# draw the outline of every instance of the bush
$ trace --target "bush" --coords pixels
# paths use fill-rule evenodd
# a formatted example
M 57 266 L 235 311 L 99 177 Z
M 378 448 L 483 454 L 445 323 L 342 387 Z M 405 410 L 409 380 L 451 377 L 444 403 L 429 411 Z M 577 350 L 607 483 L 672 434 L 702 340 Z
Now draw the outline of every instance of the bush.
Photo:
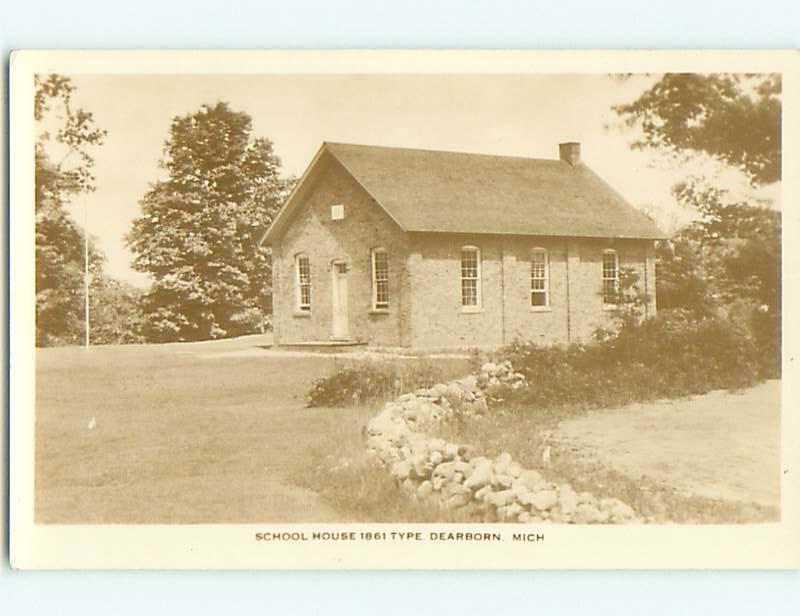
M 251 334 L 259 334 L 271 330 L 271 318 L 266 315 L 260 308 L 254 307 L 246 307 L 232 314 L 230 318 L 230 327 L 228 333 L 229 337 L 232 337 Z
M 461 376 L 470 370 L 467 361 L 452 363 L 433 362 L 428 360 L 388 360 L 374 360 L 354 361 L 340 367 L 333 373 L 314 382 L 307 395 L 307 407 L 332 406 L 343 406 L 385 401 L 420 388 L 427 388 L 457 375 Z
M 516 343 L 499 352 L 499 356 L 512 362 L 514 368 L 526 377 L 529 387 L 510 393 L 507 399 L 539 407 L 570 405 L 597 407 L 619 405 L 640 401 L 705 393 L 714 389 L 735 389 L 752 385 L 761 379 L 763 372 L 757 347 L 750 332 L 733 322 L 719 318 L 694 318 L 684 311 L 663 311 L 659 315 L 640 324 L 625 324 L 615 336 L 587 345 L 574 345 L 568 348 L 542 348 L 527 344 Z

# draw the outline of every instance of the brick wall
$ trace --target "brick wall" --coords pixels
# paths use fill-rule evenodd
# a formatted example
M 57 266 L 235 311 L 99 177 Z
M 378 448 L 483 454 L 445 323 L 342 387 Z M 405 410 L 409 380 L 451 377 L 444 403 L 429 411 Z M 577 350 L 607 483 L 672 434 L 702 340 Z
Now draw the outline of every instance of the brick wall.
M 650 259 L 650 268 L 647 264 L 648 245 L 652 248 L 652 242 L 629 240 L 620 240 L 570 239 L 567 243 L 570 256 L 570 316 L 571 336 L 573 340 L 587 340 L 598 327 L 607 326 L 614 313 L 604 309 L 602 298 L 602 257 L 604 249 L 615 249 L 618 254 L 620 268 L 631 268 L 639 274 L 639 284 L 643 291 L 651 295 L 653 300 L 648 307 L 649 316 L 655 315 L 655 289 L 644 288 L 646 283 L 651 284 L 655 279 L 653 258 Z M 645 272 L 652 268 L 652 276 L 646 277 Z
M 654 291 L 655 269 L 652 242 L 628 240 L 607 241 L 584 239 L 532 238 L 421 234 L 413 236 L 409 260 L 409 271 L 414 290 L 411 300 L 411 345 L 417 348 L 476 347 L 492 348 L 519 339 L 545 345 L 588 340 L 598 327 L 608 325 L 613 313 L 604 309 L 602 298 L 602 253 L 605 248 L 618 250 L 620 267 L 631 267 L 639 273 L 642 289 L 652 297 L 647 309 L 649 315 L 655 314 Z M 462 246 L 477 246 L 481 251 L 482 306 L 477 311 L 461 309 L 460 260 Z M 546 248 L 549 262 L 549 306 L 531 308 L 530 293 L 531 259 L 534 248 Z
M 401 338 L 401 322 L 407 319 L 407 303 L 408 281 L 404 279 L 404 266 L 407 256 L 407 239 L 382 208 L 373 201 L 335 160 L 327 154 L 320 162 L 319 172 L 306 192 L 285 234 L 273 248 L 274 325 L 276 344 L 330 340 L 332 332 L 332 259 L 346 259 L 349 265 L 348 282 L 349 327 L 351 338 L 377 345 L 399 346 L 404 342 Z M 380 247 L 387 249 L 389 269 L 389 311 L 384 314 L 372 311 L 372 285 L 371 250 Z M 312 303 L 309 313 L 296 310 L 294 257 L 300 252 L 308 255 L 311 267 Z M 331 221 L 332 204 L 344 204 L 344 220 Z
M 426 234 L 413 235 L 411 252 L 408 265 L 413 287 L 411 307 L 411 345 L 416 348 L 475 347 L 495 347 L 503 344 L 502 327 L 502 266 L 500 244 L 496 238 L 487 238 L 483 236 Z M 477 246 L 481 252 L 481 285 L 482 304 L 478 311 L 464 311 L 461 305 L 461 248 L 466 245 Z

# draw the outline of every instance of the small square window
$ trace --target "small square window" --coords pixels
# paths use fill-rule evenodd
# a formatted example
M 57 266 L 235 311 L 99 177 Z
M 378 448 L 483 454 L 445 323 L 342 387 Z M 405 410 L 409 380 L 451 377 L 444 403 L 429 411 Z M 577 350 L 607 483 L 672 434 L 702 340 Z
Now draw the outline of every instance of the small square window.
M 344 217 L 344 204 L 331 205 L 331 220 L 342 220 Z

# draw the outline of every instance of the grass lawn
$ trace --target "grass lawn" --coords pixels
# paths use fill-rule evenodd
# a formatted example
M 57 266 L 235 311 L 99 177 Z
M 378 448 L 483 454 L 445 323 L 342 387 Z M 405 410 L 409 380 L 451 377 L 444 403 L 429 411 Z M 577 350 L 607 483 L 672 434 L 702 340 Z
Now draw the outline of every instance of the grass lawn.
M 360 431 L 368 416 L 368 409 L 305 408 L 304 397 L 312 381 L 334 369 L 339 359 L 329 355 L 306 356 L 260 350 L 253 339 L 185 344 L 95 347 L 87 351 L 80 348 L 37 349 L 36 469 L 35 514 L 37 523 L 196 523 L 329 522 L 359 520 L 356 512 L 334 508 L 314 491 L 298 485 L 322 452 L 334 451 L 344 439 L 360 439 Z

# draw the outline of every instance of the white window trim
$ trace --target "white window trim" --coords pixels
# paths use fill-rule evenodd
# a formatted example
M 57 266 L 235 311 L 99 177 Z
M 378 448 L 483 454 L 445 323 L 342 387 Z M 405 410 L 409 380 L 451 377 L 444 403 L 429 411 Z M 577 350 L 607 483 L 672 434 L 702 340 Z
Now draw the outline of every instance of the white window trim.
M 306 253 L 297 253 L 294 258 L 294 265 L 295 273 L 294 277 L 295 285 L 295 315 L 300 316 L 310 316 L 313 299 L 313 293 L 310 262 L 310 259 Z M 302 304 L 302 296 L 300 270 L 300 262 L 302 258 L 308 260 L 309 284 L 309 303 L 306 305 Z
M 389 297 L 386 306 L 378 306 L 377 295 L 377 279 L 376 258 L 376 254 L 387 254 L 387 286 L 388 284 L 388 257 L 387 250 L 382 247 L 378 247 L 371 250 L 371 261 L 372 295 L 371 312 L 376 313 L 389 313 L 391 298 Z
M 531 303 L 530 306 L 532 312 L 547 312 L 551 311 L 550 282 L 550 270 L 549 251 L 543 247 L 534 247 L 531 252 L 531 269 L 533 266 L 535 255 L 540 254 L 544 255 L 545 270 L 544 277 L 544 286 L 545 304 L 536 306 Z M 531 275 L 529 303 L 532 298 L 534 291 L 532 287 L 532 275 Z
M 616 276 L 614 279 L 618 288 L 619 283 L 620 263 L 618 250 L 609 248 L 603 250 L 601 262 L 601 283 L 602 287 L 601 290 L 604 310 L 616 310 L 620 307 L 615 303 L 607 303 L 605 300 L 605 280 L 611 280 L 611 278 L 606 279 L 603 264 L 606 255 L 613 255 L 615 259 L 615 270 Z
M 461 311 L 465 313 L 475 313 L 483 311 L 482 304 L 482 266 L 481 251 L 479 247 L 471 245 L 466 245 L 461 247 L 459 254 L 459 288 Z M 474 252 L 476 256 L 476 305 L 464 305 L 463 287 L 462 260 L 462 256 L 463 252 Z

